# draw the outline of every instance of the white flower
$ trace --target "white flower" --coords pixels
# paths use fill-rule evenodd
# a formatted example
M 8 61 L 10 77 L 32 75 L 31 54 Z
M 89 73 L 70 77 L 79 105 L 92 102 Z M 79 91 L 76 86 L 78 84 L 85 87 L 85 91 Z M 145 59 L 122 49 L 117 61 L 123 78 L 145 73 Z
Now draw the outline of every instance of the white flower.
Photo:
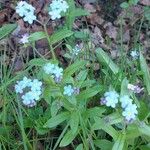
M 115 108 L 117 103 L 118 103 L 118 100 L 119 96 L 117 92 L 115 91 L 108 91 L 110 92 L 106 92 L 104 95 L 104 99 L 106 100 L 106 106 L 108 106 L 109 108 L 109 106 L 113 108 Z
M 49 15 L 51 15 L 51 19 L 54 20 L 58 18 L 58 20 L 61 16 L 61 12 L 64 12 L 65 13 L 69 7 L 67 2 L 64 0 L 53 0 L 51 4 L 50 5 L 51 12 L 50 10 Z
M 134 91 L 135 87 L 133 84 L 128 84 L 127 87 L 128 89 Z
M 122 113 L 122 114 L 125 118 L 126 120 L 130 122 L 130 121 L 135 120 L 137 113 L 138 115 L 137 106 L 135 104 L 131 104 L 129 105 L 128 105 Z
M 81 50 L 82 49 L 78 46 L 80 45 L 76 45 L 72 51 L 73 51 L 73 55 L 76 55 L 77 56 Z
M 129 89 L 127 90 L 130 90 L 134 92 L 135 93 L 139 93 L 145 88 L 140 88 L 137 84 L 136 86 L 132 84 L 128 84 L 127 88 Z
M 129 105 L 131 105 L 133 100 L 127 95 L 122 96 L 120 99 L 122 109 L 123 108 L 125 108 Z
M 28 34 L 24 34 L 20 40 L 21 41 L 19 42 L 24 44 L 29 42 L 28 38 L 29 40 L 29 35 Z
M 23 20 L 29 22 L 27 23 L 32 24 L 35 19 L 36 21 L 36 16 L 34 14 L 35 8 L 31 5 L 24 1 L 21 1 L 17 4 L 16 9 L 16 13 L 20 14 L 19 15 L 19 16 L 24 17 Z
M 74 90 L 72 86 L 70 85 L 64 87 L 64 91 L 63 94 L 69 96 L 71 96 L 74 92 Z
M 132 50 L 134 51 L 131 51 L 130 55 L 131 55 L 133 59 L 138 59 L 139 55 L 139 51 L 138 53 L 136 50 Z
M 15 89 L 16 93 L 23 93 L 23 89 L 27 87 L 29 87 L 30 83 L 31 83 L 31 79 L 29 79 L 26 77 L 24 77 L 23 80 L 19 81 L 18 80 L 16 86 L 15 84 Z

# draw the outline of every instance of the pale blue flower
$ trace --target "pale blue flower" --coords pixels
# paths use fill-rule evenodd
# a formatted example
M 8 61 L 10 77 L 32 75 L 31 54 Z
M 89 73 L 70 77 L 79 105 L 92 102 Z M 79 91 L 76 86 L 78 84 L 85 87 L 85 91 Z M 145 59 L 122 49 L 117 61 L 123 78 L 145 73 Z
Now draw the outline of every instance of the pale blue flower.
M 122 96 L 120 97 L 121 107 L 124 108 L 125 108 L 129 105 L 131 105 L 133 100 L 127 95 Z
M 36 21 L 36 16 L 34 14 L 30 13 L 26 15 L 23 19 L 25 21 L 29 23 L 30 24 L 32 24 L 35 19 Z
M 108 91 L 110 92 L 106 92 L 104 95 L 104 98 L 106 102 L 106 106 L 108 106 L 109 108 L 109 106 L 113 108 L 115 108 L 117 103 L 118 103 L 118 100 L 119 96 L 117 92 L 115 91 Z
M 26 15 L 27 11 L 26 7 L 28 6 L 28 3 L 24 1 L 21 1 L 17 4 L 16 9 L 16 13 L 20 14 L 18 15 L 22 17 Z
M 49 15 L 51 15 L 51 19 L 54 20 L 58 18 L 58 20 L 61 16 L 61 12 L 64 12 L 65 13 L 69 7 L 67 2 L 64 0 L 53 0 L 51 4 L 50 3 L 50 7 L 51 11 L 50 9 Z
M 53 74 L 53 73 L 55 66 L 54 64 L 48 63 L 44 65 L 43 70 L 44 70 L 46 74 Z
M 137 107 L 135 104 L 131 104 L 129 105 L 128 105 L 122 113 L 122 114 L 128 122 L 129 122 L 136 119 L 136 115 L 138 114 Z
M 33 94 L 35 93 L 31 92 L 29 92 L 25 93 L 24 95 L 22 95 L 21 99 L 22 97 L 22 102 L 25 106 L 32 107 L 36 105 L 36 101 L 34 99 Z
M 49 15 L 51 15 L 51 19 L 53 20 L 62 18 L 61 17 L 60 12 L 56 10 L 55 11 L 51 11 L 50 10 Z
M 31 79 L 29 79 L 26 77 L 24 77 L 23 80 L 19 81 L 18 80 L 16 86 L 15 84 L 15 89 L 16 93 L 23 93 L 23 89 L 27 87 L 29 87 L 30 83 L 31 83 Z
M 63 75 L 63 69 L 57 66 L 55 66 L 53 73 L 54 74 L 56 78 L 62 77 Z
M 16 13 L 20 14 L 18 15 L 24 18 L 22 19 L 25 21 L 26 21 L 30 24 L 32 24 L 35 19 L 36 21 L 36 16 L 34 14 L 35 8 L 31 5 L 24 1 L 21 1 L 17 4 L 16 9 Z
M 30 107 L 35 106 L 36 104 L 36 100 L 37 102 L 40 98 L 41 93 L 42 95 L 42 82 L 36 79 L 30 80 L 32 79 L 28 79 L 27 77 L 24 77 L 23 80 L 19 81 L 17 81 L 17 84 L 15 86 L 16 93 L 18 93 L 22 94 L 21 99 L 22 97 L 22 103 L 27 106 Z
M 74 92 L 74 90 L 72 86 L 70 85 L 64 87 L 64 91 L 63 94 L 69 96 L 71 96 Z
M 42 82 L 36 79 L 35 79 L 30 83 L 31 89 L 31 91 L 35 91 L 36 92 L 41 91 Z
M 52 75 L 50 76 L 54 78 L 56 82 L 60 82 L 62 78 L 63 74 L 63 69 L 61 67 L 57 67 L 59 66 L 54 64 L 48 63 L 44 65 L 43 69 L 45 72 L 47 74 Z

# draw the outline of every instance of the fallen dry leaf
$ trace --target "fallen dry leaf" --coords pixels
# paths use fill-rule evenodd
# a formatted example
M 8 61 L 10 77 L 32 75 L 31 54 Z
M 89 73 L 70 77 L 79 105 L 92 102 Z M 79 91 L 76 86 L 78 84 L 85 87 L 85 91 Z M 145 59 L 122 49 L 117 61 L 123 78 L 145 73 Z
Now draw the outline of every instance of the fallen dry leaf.
M 98 29 L 97 25 L 94 29 L 94 32 L 91 34 L 92 40 L 95 45 L 99 45 L 99 43 L 104 43 L 104 40 L 102 36 L 102 32 L 101 31 L 99 27 Z
M 97 13 L 94 13 L 89 16 L 87 16 L 87 18 L 90 23 L 90 24 L 94 25 L 99 24 L 99 25 L 103 24 L 104 20 L 99 16 L 98 15 Z
M 117 37 L 118 32 L 116 27 L 113 26 L 112 23 L 108 23 L 103 26 L 106 28 L 106 35 L 107 35 L 111 38 L 115 40 Z
M 86 3 L 84 6 L 84 7 L 89 13 L 93 13 L 97 11 L 96 10 L 92 4 Z

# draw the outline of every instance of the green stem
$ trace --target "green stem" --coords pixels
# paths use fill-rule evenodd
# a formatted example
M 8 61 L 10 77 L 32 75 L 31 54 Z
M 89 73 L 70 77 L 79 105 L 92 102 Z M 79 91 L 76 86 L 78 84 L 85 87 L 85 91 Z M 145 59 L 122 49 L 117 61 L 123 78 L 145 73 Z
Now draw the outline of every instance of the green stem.
M 53 59 L 56 60 L 56 58 L 53 47 L 52 47 L 50 39 L 48 33 L 47 29 L 45 24 L 43 25 L 44 29 L 44 30 L 46 34 L 46 38 L 47 38 L 50 50 L 51 50 L 52 56 Z
M 66 126 L 59 137 L 55 145 L 54 146 L 53 150 L 54 150 L 59 146 L 57 145 L 61 142 L 60 141 L 66 132 L 68 128 L 69 124 L 66 125 Z
M 18 108 L 19 112 L 18 116 L 19 124 L 20 127 L 23 140 L 23 142 L 24 150 L 28 150 L 27 145 L 31 148 L 29 149 L 32 149 L 32 147 L 28 141 L 25 133 L 23 119 L 21 108 L 21 107 L 18 97 L 17 98 Z

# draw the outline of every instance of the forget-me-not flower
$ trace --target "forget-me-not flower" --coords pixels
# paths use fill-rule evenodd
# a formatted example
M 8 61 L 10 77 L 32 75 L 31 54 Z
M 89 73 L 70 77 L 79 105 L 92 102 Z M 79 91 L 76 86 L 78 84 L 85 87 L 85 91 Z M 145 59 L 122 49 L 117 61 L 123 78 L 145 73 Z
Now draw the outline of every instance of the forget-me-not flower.
M 71 96 L 74 92 L 74 90 L 72 86 L 70 85 L 64 87 L 64 91 L 63 94 L 69 96 Z
M 67 2 L 64 0 L 53 0 L 51 4 L 50 5 L 50 10 L 49 15 L 51 15 L 51 19 L 53 20 L 61 18 L 61 12 L 64 12 L 65 13 L 69 7 Z
M 37 102 L 40 98 L 41 93 L 42 95 L 42 82 L 36 79 L 30 80 L 32 79 L 28 79 L 27 77 L 24 77 L 23 80 L 19 81 L 17 81 L 17 84 L 15 86 L 16 93 L 20 93 L 21 94 L 22 102 L 25 105 L 29 107 L 35 106 L 36 104 L 36 100 Z
M 23 93 L 23 89 L 27 87 L 29 87 L 30 83 L 31 83 L 31 79 L 29 79 L 26 77 L 24 77 L 23 80 L 19 81 L 18 80 L 16 86 L 15 84 L 15 89 L 16 93 L 21 93 L 19 94 Z
M 43 71 L 44 69 L 45 73 L 51 75 L 51 77 L 53 77 L 58 84 L 61 80 L 63 76 L 63 69 L 61 67 L 57 67 L 59 66 L 54 64 L 48 63 L 43 66 Z
M 104 95 L 104 98 L 103 98 L 105 101 L 105 105 L 109 107 L 115 108 L 117 103 L 118 103 L 119 94 L 115 91 L 108 91 L 110 92 L 106 92 Z
M 21 1 L 17 4 L 16 9 L 16 13 L 20 14 L 18 15 L 24 18 L 22 19 L 30 24 L 32 24 L 35 19 L 36 21 L 36 16 L 34 14 L 35 8 L 31 5 L 24 1 Z
M 138 113 L 136 104 L 131 104 L 127 106 L 122 113 L 122 114 L 128 122 L 130 122 L 136 119 L 136 116 Z

